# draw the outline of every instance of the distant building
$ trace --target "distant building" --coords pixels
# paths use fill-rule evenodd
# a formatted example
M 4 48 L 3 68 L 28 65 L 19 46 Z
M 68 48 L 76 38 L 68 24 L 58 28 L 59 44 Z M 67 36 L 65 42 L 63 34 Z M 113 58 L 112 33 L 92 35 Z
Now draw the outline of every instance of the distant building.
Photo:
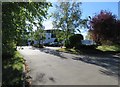
M 81 43 L 84 45 L 95 45 L 96 43 L 92 40 L 81 40 Z
M 46 30 L 45 29 L 45 33 L 46 39 L 42 42 L 45 44 L 46 43 L 50 43 L 55 41 L 56 37 L 55 33 L 54 35 L 54 30 L 50 29 Z
M 45 44 L 54 42 L 56 39 L 56 35 L 54 34 L 54 30 L 52 29 L 43 30 L 45 31 L 45 39 L 40 41 L 41 44 Z M 34 44 L 38 44 L 39 42 L 38 41 L 34 41 Z

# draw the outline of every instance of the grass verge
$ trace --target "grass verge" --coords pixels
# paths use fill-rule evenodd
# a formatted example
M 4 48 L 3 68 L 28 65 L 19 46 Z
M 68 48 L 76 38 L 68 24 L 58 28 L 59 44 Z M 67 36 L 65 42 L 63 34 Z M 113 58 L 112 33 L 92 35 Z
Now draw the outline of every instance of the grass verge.
M 87 55 L 85 54 L 90 55 L 99 55 L 97 54 L 102 55 L 111 54 L 115 54 L 120 53 L 120 46 L 118 45 L 113 45 L 111 46 L 107 45 L 103 45 L 105 46 L 100 46 L 93 48 L 88 47 L 79 49 L 79 50 L 71 48 L 72 49 L 66 48 L 64 48 L 58 49 L 58 51 L 70 53 L 74 54 L 78 54 Z
M 2 75 L 3 73 L 2 78 L 2 86 L 4 87 L 13 86 L 18 87 L 22 87 L 23 83 L 22 73 L 23 71 L 23 67 L 24 59 L 23 58 L 18 51 L 16 51 L 14 56 L 11 58 L 6 58 L 2 63 L 2 73 L 3 71 Z
M 111 51 L 116 52 L 120 51 L 120 46 L 118 45 L 113 45 L 111 46 L 105 45 L 101 46 L 98 46 L 96 49 L 106 52 L 104 51 Z
M 72 49 L 68 48 L 61 48 L 57 50 L 57 51 L 69 53 L 74 54 L 78 54 L 83 53 L 78 50 L 71 48 Z

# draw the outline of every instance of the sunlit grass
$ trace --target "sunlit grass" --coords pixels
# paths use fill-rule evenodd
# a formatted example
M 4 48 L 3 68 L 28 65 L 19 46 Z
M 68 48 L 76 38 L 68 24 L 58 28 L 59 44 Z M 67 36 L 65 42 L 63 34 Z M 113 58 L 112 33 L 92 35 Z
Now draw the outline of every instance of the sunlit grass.
M 120 46 L 118 45 L 110 45 L 112 46 L 106 45 L 102 45 L 104 46 L 99 46 L 94 48 L 94 49 L 89 47 L 87 48 L 83 48 L 78 50 L 73 48 L 62 48 L 58 49 L 58 51 L 70 53 L 75 54 L 86 54 L 84 55 L 89 54 L 95 54 L 106 53 L 110 52 L 112 53 L 116 52 L 114 53 L 118 52 L 116 53 L 120 52 Z
M 70 53 L 75 54 L 79 54 L 81 53 L 77 50 L 72 48 L 61 48 L 59 49 L 58 50 L 58 51 Z
M 107 45 L 103 45 L 105 46 L 98 46 L 96 49 L 103 51 L 116 51 L 114 52 L 120 51 L 120 46 L 116 45 L 111 46 Z

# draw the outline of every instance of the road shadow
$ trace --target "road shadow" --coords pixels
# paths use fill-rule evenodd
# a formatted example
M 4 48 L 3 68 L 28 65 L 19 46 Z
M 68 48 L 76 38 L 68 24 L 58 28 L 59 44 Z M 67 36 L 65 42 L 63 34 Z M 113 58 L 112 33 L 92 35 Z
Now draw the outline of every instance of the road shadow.
M 81 61 L 92 64 L 99 66 L 100 66 L 106 69 L 106 70 L 101 69 L 100 71 L 103 75 L 104 74 L 111 76 L 120 77 L 120 51 L 114 52 L 116 51 L 101 51 L 97 49 L 86 49 L 88 50 L 84 50 L 84 51 L 87 56 L 88 57 L 85 57 L 82 59 L 79 58 Z
M 86 49 L 81 51 L 85 53 L 81 55 L 84 55 L 84 57 L 80 57 L 78 56 L 71 59 L 75 60 L 80 61 L 90 64 L 92 64 L 103 67 L 104 68 L 106 69 L 102 70 L 101 68 L 100 73 L 105 74 L 111 76 L 117 77 L 119 76 L 120 78 L 120 67 L 119 69 L 120 65 L 120 56 L 114 57 L 116 56 L 112 56 L 120 53 L 116 52 L 118 53 L 114 52 L 105 52 L 98 50 L 94 50 Z M 47 53 L 52 55 L 57 56 L 61 58 L 67 59 L 67 57 L 65 57 L 61 54 L 63 53 L 55 50 L 54 50 L 46 48 L 36 48 L 38 49 L 42 52 Z
M 48 76 L 44 73 L 36 73 L 36 77 L 33 79 L 32 83 L 33 85 L 38 83 L 45 84 L 49 81 L 55 83 L 56 82 L 54 77 L 50 77 Z
M 34 84 L 38 83 L 37 82 L 45 84 L 46 83 L 45 74 L 46 73 L 38 73 L 37 75 L 36 73 L 36 78 L 31 82 Z
M 51 49 L 47 48 L 38 48 L 32 47 L 31 49 L 35 50 L 36 49 L 40 50 L 42 52 L 56 56 L 64 59 L 68 59 L 67 58 L 63 56 L 61 52 Z
M 84 48 L 77 50 L 78 52 L 79 53 L 83 55 L 91 56 L 98 57 L 111 57 L 111 55 L 116 54 L 114 52 L 106 51 L 106 52 L 98 50 L 99 49 L 91 48 L 85 48 L 83 49 Z
M 101 68 L 100 73 L 105 74 L 110 76 L 119 77 L 120 77 L 120 67 L 119 69 L 120 65 L 120 52 L 118 51 L 119 52 L 111 51 L 103 51 L 93 48 L 82 48 L 78 50 L 78 52 L 83 54 L 85 56 L 83 57 L 76 57 L 72 59 L 77 60 L 90 64 L 92 64 L 103 67 L 104 68 L 106 68 L 104 70 L 102 69 Z
M 120 67 L 119 69 L 120 65 L 120 58 L 118 57 L 114 57 L 111 55 L 112 56 L 108 55 L 109 56 L 105 55 L 107 56 L 102 56 L 102 57 L 98 55 L 97 57 L 97 55 L 93 56 L 92 56 L 86 55 L 88 56 L 80 57 L 76 57 L 72 59 L 80 61 L 90 64 L 92 64 L 103 67 L 104 69 L 105 67 L 104 71 L 102 68 L 100 71 L 100 73 L 105 74 L 110 76 L 119 77 L 120 77 Z

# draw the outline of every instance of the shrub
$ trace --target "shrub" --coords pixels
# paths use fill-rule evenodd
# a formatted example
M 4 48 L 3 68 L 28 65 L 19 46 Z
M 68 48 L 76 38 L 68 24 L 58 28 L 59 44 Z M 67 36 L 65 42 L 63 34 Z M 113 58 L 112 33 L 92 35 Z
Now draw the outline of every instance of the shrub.
M 79 48 L 81 44 L 81 40 L 83 40 L 83 36 L 80 34 L 74 34 L 76 35 L 72 35 L 69 39 L 70 45 L 73 49 L 74 46 L 76 50 L 77 49 Z
M 43 48 L 43 45 L 41 44 L 33 44 L 33 46 L 39 48 Z
M 64 46 L 67 48 L 73 48 L 72 43 L 71 45 L 69 40 L 66 40 Z
M 81 49 L 94 49 L 98 46 L 94 45 L 82 45 L 78 48 Z
M 14 87 L 14 86 L 18 87 L 22 87 L 23 85 L 23 79 L 22 75 L 23 69 L 23 65 L 24 61 L 22 57 L 19 52 L 15 51 L 14 55 L 12 57 L 8 56 L 6 56 L 7 58 L 6 59 L 8 60 L 2 60 L 2 73 L 3 71 L 2 76 L 3 74 L 2 81 L 2 87 L 6 87 L 13 86 Z
M 50 46 L 50 43 L 44 43 L 44 46 Z
M 7 58 L 12 58 L 13 57 L 16 50 L 16 46 L 15 42 L 11 42 L 11 43 L 4 45 L 6 44 L 2 44 L 3 49 L 2 50 L 2 56 L 3 60 Z

